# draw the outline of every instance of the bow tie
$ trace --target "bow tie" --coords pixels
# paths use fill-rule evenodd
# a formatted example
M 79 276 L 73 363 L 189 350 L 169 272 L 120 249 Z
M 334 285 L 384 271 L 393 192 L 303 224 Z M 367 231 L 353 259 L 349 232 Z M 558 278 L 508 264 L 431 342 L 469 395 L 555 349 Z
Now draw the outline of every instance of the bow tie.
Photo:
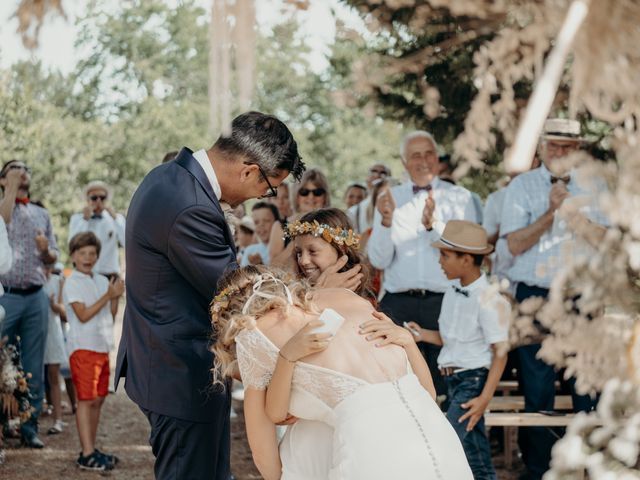
M 94 219 L 102 219 L 103 217 L 103 215 L 101 214 L 95 213 L 89 218 Z
M 16 204 L 28 205 L 30 203 L 30 199 L 27 197 L 23 197 L 25 198 L 16 198 L 15 201 Z
M 569 184 L 570 180 L 571 179 L 569 175 L 563 176 L 561 177 L 552 175 L 550 179 L 551 184 L 554 184 L 558 182 L 558 181 L 562 181 L 565 185 Z
M 452 286 L 456 293 L 460 294 L 466 297 L 469 297 L 469 291 L 458 287 L 454 285 L 455 286 Z
M 413 194 L 416 194 L 421 191 L 426 191 L 428 192 L 432 190 L 432 185 L 430 184 L 422 187 L 415 185 L 412 186 Z

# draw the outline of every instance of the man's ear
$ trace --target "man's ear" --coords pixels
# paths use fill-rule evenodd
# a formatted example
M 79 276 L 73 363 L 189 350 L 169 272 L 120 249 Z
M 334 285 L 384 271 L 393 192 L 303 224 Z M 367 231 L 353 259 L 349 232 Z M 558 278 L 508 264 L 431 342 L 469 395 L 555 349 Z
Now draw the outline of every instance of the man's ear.
M 240 171 L 240 182 L 243 183 L 250 179 L 251 177 L 257 173 L 259 169 L 257 165 L 255 164 L 243 164 L 242 168 Z

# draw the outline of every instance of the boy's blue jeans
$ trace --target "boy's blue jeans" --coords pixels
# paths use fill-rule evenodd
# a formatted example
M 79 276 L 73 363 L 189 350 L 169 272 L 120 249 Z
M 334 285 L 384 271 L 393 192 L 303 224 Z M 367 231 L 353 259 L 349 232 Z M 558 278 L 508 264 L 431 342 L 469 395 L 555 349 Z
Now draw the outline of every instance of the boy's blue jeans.
M 466 411 L 461 405 L 480 395 L 486 382 L 488 371 L 485 367 L 463 371 L 444 378 L 447 385 L 449 406 L 446 415 L 460 439 L 475 480 L 496 480 L 497 476 L 491 460 L 491 452 L 489 440 L 486 434 L 484 418 L 480 419 L 472 431 L 467 432 L 466 427 L 469 421 L 468 419 L 461 423 L 457 421 Z

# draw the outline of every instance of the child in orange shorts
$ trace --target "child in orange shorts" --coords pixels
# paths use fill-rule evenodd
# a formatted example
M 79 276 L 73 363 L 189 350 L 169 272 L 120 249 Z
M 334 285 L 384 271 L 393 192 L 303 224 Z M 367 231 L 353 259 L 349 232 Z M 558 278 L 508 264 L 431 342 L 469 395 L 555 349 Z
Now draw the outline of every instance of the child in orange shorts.
M 68 343 L 71 354 L 69 361 L 72 377 L 76 390 L 78 405 L 76 413 L 76 422 L 82 450 L 76 463 L 82 469 L 100 471 L 111 470 L 117 462 L 117 457 L 102 452 L 95 447 L 95 443 L 101 408 L 108 391 L 109 373 L 109 352 L 113 347 L 113 317 L 117 309 L 118 300 L 124 291 L 124 282 L 119 279 L 114 279 L 110 282 L 107 278 L 92 271 L 100 253 L 100 242 L 92 232 L 83 232 L 74 236 L 69 243 L 70 256 L 74 265 L 74 270 L 64 285 L 63 294 L 69 325 Z

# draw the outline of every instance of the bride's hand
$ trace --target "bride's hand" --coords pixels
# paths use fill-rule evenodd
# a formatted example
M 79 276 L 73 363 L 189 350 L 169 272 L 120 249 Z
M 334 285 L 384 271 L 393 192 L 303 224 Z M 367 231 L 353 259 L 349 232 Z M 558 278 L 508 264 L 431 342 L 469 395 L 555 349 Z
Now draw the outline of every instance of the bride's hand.
M 379 347 L 390 344 L 395 344 L 404 348 L 416 345 L 412 334 L 406 329 L 397 325 L 387 316 L 381 312 L 374 311 L 372 314 L 376 319 L 364 323 L 360 325 L 360 334 L 365 335 L 368 341 L 377 341 L 376 346 Z
M 280 353 L 288 362 L 295 362 L 309 355 L 323 351 L 327 348 L 332 337 L 332 333 L 313 333 L 312 330 L 325 324 L 319 320 L 312 320 L 301 329 L 281 348 Z

